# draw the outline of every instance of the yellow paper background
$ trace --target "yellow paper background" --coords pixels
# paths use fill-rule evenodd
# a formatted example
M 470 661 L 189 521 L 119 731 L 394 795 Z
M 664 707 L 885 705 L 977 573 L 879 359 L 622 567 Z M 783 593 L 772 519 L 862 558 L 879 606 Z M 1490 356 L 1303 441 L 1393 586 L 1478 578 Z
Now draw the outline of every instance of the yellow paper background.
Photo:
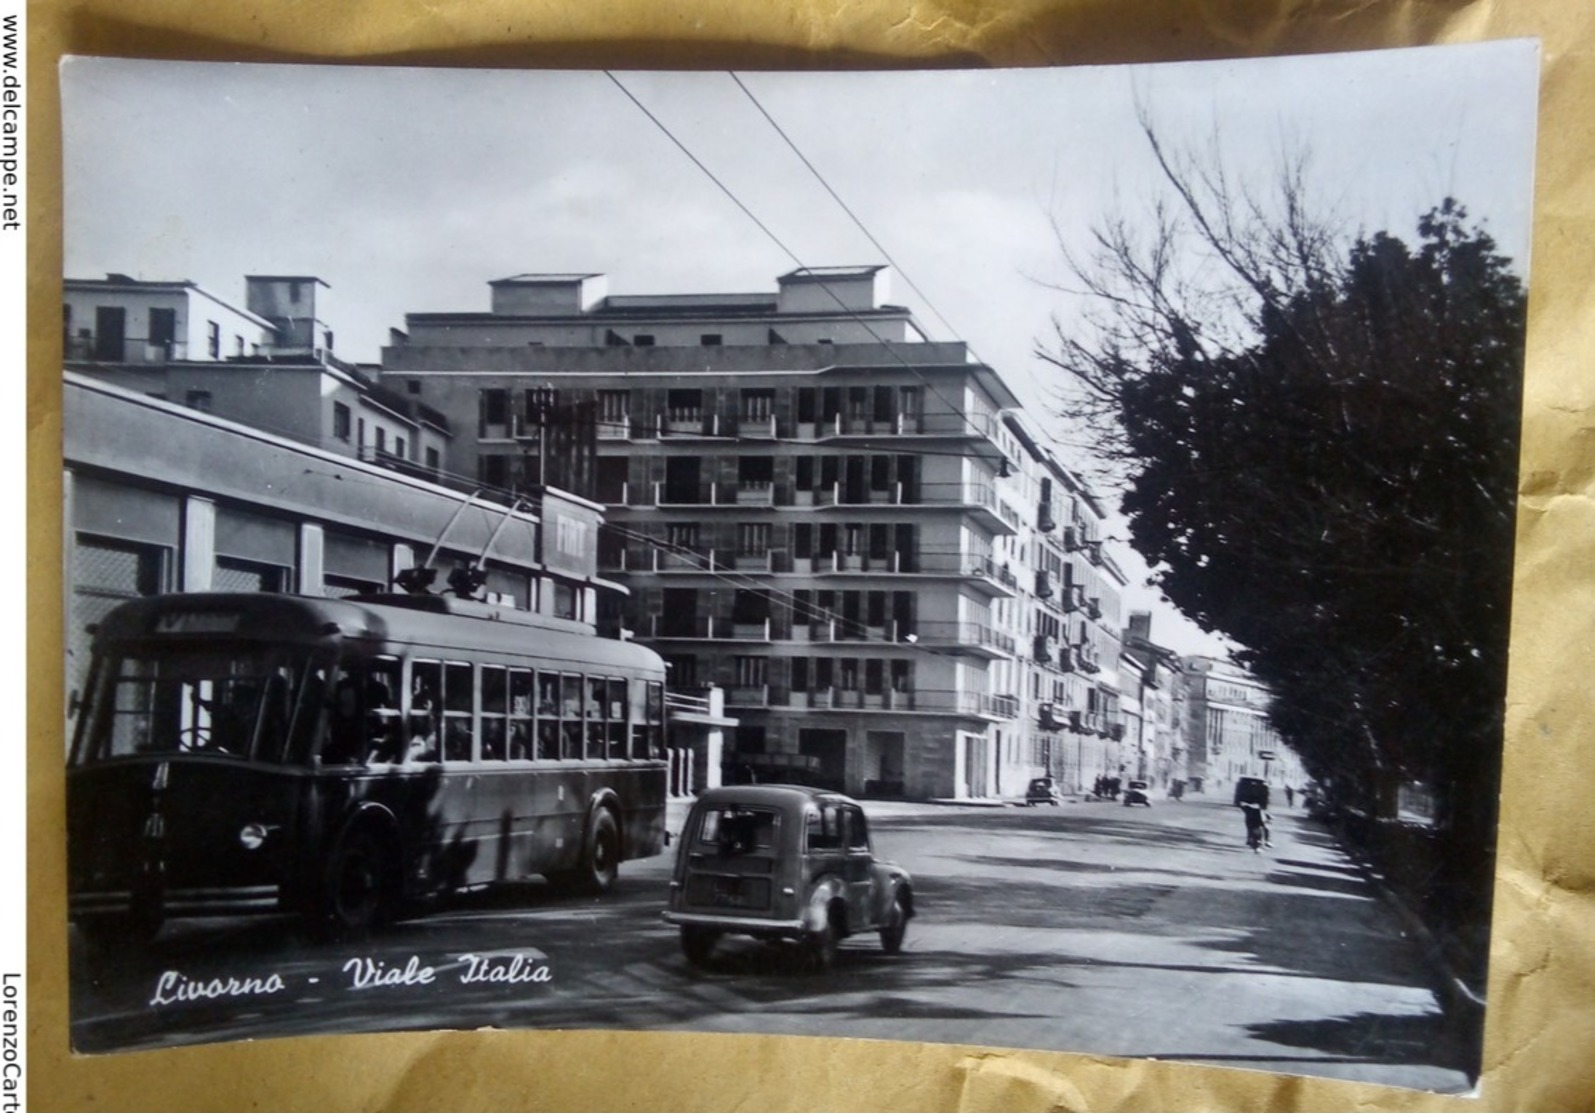
M 29 408 L 28 1057 L 26 1091 L 31 1110 L 770 1110 L 1502 1110 L 1595 1110 L 1595 766 L 1589 762 L 1595 646 L 1595 372 L 1595 158 L 1595 5 L 1575 0 L 964 0 L 815 3 L 810 0 L 497 0 L 351 0 L 343 2 L 160 0 L 29 3 Z M 1475 1098 L 1455 1098 L 1349 1083 L 1077 1055 L 865 1041 L 602 1032 L 431 1033 L 282 1040 L 111 1056 L 72 1057 L 67 1041 L 60 645 L 60 154 L 56 60 L 65 53 L 218 60 L 640 68 L 1002 66 L 1184 60 L 1467 42 L 1512 37 L 1539 37 L 1543 51 L 1520 517 L 1505 771 L 1484 1075 Z

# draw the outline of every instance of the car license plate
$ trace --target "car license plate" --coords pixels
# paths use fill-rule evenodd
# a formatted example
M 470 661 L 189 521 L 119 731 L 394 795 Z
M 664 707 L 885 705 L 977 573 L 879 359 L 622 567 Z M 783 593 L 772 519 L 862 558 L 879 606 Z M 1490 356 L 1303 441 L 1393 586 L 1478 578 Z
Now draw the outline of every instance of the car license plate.
M 716 879 L 714 885 L 714 903 L 718 906 L 728 906 L 735 907 L 744 905 L 742 879 L 735 877 L 722 877 Z

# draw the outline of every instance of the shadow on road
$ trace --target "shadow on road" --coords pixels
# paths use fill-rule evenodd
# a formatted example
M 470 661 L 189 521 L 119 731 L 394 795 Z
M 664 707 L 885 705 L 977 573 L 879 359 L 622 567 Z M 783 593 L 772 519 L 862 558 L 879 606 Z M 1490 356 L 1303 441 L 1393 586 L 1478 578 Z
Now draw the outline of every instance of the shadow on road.
M 1366 1063 L 1431 1065 L 1470 1074 L 1474 1070 L 1462 1044 L 1455 1041 L 1448 1029 L 1437 1029 L 1432 1018 L 1425 1016 L 1362 1013 L 1350 1016 L 1315 1020 L 1283 1020 L 1249 1027 L 1250 1034 L 1259 1040 L 1347 1057 Z

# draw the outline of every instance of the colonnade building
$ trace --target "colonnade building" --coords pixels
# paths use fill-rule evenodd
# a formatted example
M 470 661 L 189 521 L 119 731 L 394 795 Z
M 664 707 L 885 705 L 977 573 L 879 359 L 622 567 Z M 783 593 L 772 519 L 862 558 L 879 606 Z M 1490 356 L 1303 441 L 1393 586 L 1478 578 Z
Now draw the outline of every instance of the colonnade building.
M 671 690 L 719 685 L 738 724 L 721 773 L 726 780 L 788 781 L 920 798 L 1015 797 L 1033 775 L 1051 774 L 1078 789 L 1115 764 L 1121 730 L 1116 679 L 1123 575 L 1101 538 L 1102 506 L 1039 442 L 1004 379 L 956 342 L 930 341 L 907 309 L 884 302 L 883 268 L 803 268 L 780 277 L 773 293 L 606 296 L 601 275 L 520 275 L 492 282 L 488 311 L 410 314 L 381 357 L 383 385 L 446 417 L 454 432 L 445 468 L 510 492 L 536 486 L 592 448 L 594 498 L 608 508 L 597 571 L 631 592 L 600 598 L 614 626 L 657 648 L 672 665 Z

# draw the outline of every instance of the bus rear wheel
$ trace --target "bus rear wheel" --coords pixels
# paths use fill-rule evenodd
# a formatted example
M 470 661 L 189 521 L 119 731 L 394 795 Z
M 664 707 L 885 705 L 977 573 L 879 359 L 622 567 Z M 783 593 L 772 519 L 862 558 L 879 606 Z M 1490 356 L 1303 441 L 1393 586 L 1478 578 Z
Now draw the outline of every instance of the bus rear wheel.
M 621 851 L 619 827 L 612 812 L 606 807 L 597 808 L 589 820 L 582 847 L 580 866 L 574 870 L 550 875 L 551 882 L 563 889 L 589 895 L 603 894 L 612 887 L 617 877 Z
M 363 937 L 387 920 L 391 913 L 392 895 L 390 864 L 383 842 L 367 831 L 357 831 L 348 835 L 338 844 L 328 862 L 321 907 L 321 923 L 327 935 L 337 941 Z

